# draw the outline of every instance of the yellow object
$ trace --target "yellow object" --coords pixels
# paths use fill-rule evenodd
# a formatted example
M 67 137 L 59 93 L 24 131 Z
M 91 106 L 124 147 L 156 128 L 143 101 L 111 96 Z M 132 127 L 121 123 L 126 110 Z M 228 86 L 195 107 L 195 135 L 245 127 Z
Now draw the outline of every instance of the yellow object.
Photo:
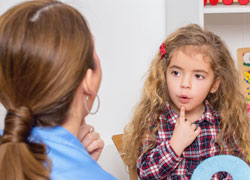
M 250 73 L 248 72 L 244 72 L 246 82 L 247 81 L 249 81 L 250 79 Z
M 118 135 L 114 135 L 113 134 L 112 139 L 119 153 L 123 153 L 121 152 L 122 150 L 122 142 L 123 134 L 116 134 Z M 136 171 L 133 170 L 128 167 L 129 174 L 130 180 L 136 180 L 138 179 Z

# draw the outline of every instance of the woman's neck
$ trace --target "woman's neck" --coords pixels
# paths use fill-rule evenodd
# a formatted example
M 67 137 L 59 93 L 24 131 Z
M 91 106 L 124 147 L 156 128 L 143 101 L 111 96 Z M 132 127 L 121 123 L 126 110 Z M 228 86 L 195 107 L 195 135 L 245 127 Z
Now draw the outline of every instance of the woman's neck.
M 84 124 L 85 122 L 85 116 L 87 115 L 85 111 L 84 110 L 82 99 L 83 98 L 77 97 L 79 98 L 74 98 L 74 99 L 71 105 L 67 114 L 67 117 L 65 122 L 62 126 L 65 128 L 77 137 L 78 137 L 79 132 L 81 124 Z
M 81 119 L 81 117 L 71 116 L 70 116 L 62 126 L 70 132 L 77 137 L 78 137 L 79 131 L 79 129 L 82 123 L 85 123 L 85 119 Z

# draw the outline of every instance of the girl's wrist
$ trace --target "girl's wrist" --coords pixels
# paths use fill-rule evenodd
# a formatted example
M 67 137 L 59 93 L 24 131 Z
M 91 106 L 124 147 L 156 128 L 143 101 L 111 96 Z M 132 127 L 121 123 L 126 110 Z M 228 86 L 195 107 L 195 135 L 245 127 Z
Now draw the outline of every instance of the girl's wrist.
M 183 154 L 184 149 L 185 148 L 183 148 L 179 145 L 175 143 L 172 139 L 171 137 L 170 141 L 170 145 L 175 152 L 178 156 L 181 156 L 182 152 Z

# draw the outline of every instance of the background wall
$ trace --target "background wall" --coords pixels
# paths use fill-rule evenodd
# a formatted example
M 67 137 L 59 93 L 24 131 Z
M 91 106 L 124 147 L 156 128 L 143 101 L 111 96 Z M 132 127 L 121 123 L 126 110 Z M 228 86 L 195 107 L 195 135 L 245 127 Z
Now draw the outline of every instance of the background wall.
M 87 117 L 87 122 L 94 125 L 95 129 L 100 133 L 105 142 L 105 147 L 99 161 L 100 165 L 120 180 L 129 179 L 124 165 L 111 139 L 112 135 L 122 133 L 124 127 L 130 119 L 134 108 L 139 99 L 144 80 L 144 76 L 149 66 L 152 59 L 166 36 L 166 0 L 105 0 L 62 0 L 65 2 L 77 8 L 87 19 L 91 30 L 95 38 L 96 47 L 102 64 L 103 72 L 103 79 L 99 93 L 101 101 L 101 108 L 97 115 Z M 23 0 L 12 0 L 10 1 L 0 1 L 0 15 L 10 7 L 22 1 Z M 5 115 L 4 107 L 0 107 L 0 129 L 3 128 L 3 119 Z
M 207 28 L 211 30 L 222 38 L 226 43 L 231 54 L 235 61 L 236 66 L 238 66 L 237 59 L 237 49 L 239 48 L 243 48 L 250 47 L 250 13 L 233 13 L 229 14 L 206 14 L 204 17 L 205 22 L 204 24 L 205 28 Z

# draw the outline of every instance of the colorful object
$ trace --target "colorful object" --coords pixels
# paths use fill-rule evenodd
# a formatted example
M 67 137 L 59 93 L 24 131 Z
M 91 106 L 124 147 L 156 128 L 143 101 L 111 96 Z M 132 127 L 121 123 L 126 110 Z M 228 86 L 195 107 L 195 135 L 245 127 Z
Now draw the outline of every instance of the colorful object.
M 238 48 L 237 50 L 237 54 L 238 68 L 240 76 L 240 80 L 241 86 L 240 84 L 242 94 L 243 94 L 246 100 L 246 103 L 250 105 L 250 48 Z
M 238 0 L 238 2 L 242 5 L 247 5 L 249 2 L 249 0 Z
M 218 0 L 210 0 L 210 4 L 213 5 L 217 5 L 218 4 Z
M 231 5 L 233 2 L 233 0 L 223 0 L 223 3 L 226 5 Z
M 245 180 L 250 179 L 250 169 L 249 167 L 244 161 L 237 157 L 229 155 L 218 155 L 209 158 L 205 160 L 200 164 L 197 167 L 194 171 L 191 180 L 211 180 L 211 179 L 213 175 L 214 174 L 218 172 L 223 172 L 223 171 L 227 172 L 231 175 L 233 179 L 238 180 Z
M 243 65 L 248 66 L 250 66 L 250 53 L 248 52 L 246 53 L 244 53 L 242 54 L 244 62 L 243 61 Z
M 204 6 L 206 6 L 208 2 L 209 3 L 212 5 L 217 5 L 219 3 L 223 3 L 225 5 L 232 5 L 234 3 L 239 3 L 241 5 L 247 5 L 249 2 L 249 0 L 204 0 Z
M 163 59 L 166 54 L 165 43 L 161 43 L 163 44 L 160 46 L 160 51 L 161 59 Z
M 244 72 L 244 78 L 245 76 L 244 80 L 245 82 L 250 84 L 250 71 L 246 72 Z
M 248 103 L 247 105 L 247 115 L 250 122 L 250 105 Z M 250 157 L 248 158 L 249 160 L 250 163 Z
M 207 3 L 207 0 L 204 0 L 204 7 Z
M 246 90 L 247 94 L 247 99 L 249 102 L 250 98 L 250 89 L 249 86 Z M 250 108 L 249 111 L 250 113 Z

